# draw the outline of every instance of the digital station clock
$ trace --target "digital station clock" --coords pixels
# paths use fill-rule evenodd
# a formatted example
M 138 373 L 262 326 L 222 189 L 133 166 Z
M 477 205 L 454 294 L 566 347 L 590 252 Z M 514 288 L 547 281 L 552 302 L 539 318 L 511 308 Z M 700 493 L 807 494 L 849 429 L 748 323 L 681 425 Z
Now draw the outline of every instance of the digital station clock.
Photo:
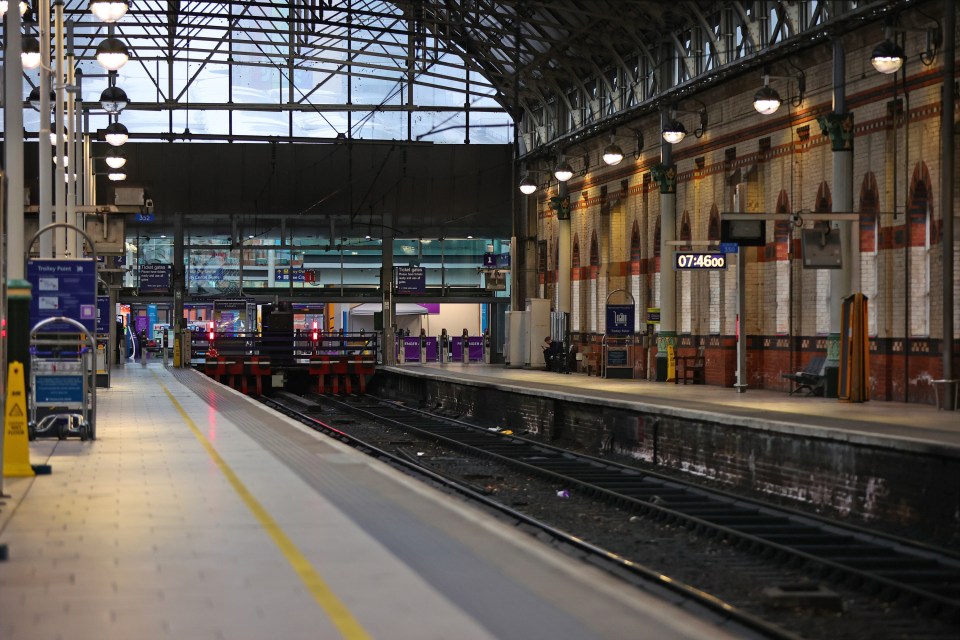
M 709 270 L 726 268 L 726 255 L 722 253 L 680 252 L 675 252 L 675 257 L 674 266 L 676 270 L 698 270 L 705 269 Z

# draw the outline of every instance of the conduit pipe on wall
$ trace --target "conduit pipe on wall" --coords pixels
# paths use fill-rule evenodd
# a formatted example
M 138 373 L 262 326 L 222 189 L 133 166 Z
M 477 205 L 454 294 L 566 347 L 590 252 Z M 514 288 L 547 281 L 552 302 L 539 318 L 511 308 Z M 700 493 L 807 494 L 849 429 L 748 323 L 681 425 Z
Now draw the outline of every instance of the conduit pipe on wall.
M 954 246 L 955 238 L 953 200 L 954 155 L 955 151 L 954 129 L 956 101 L 954 91 L 956 72 L 955 66 L 956 24 L 955 0 L 944 0 L 944 41 L 943 54 L 944 58 L 941 124 L 941 190 L 940 197 L 942 214 L 943 274 L 942 282 L 943 292 L 943 346 L 942 351 L 944 379 L 951 380 L 955 378 L 953 369 L 954 333 Z M 951 394 L 949 386 L 944 391 L 944 409 L 955 410 L 955 394 Z

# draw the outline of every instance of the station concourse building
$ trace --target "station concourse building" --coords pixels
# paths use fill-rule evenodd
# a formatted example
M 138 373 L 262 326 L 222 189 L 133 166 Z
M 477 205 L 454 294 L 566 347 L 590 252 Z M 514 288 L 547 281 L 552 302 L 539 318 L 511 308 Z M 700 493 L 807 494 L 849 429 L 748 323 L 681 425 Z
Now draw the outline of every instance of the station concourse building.
M 4 103 L 3 145 L 7 362 L 30 360 L 29 261 L 99 257 L 96 287 L 110 321 L 95 330 L 113 379 L 102 393 L 102 422 L 96 442 L 32 443 L 29 452 L 53 463 L 53 477 L 0 482 L 0 545 L 10 545 L 0 569 L 0 637 L 20 638 L 40 629 L 92 637 L 107 628 L 148 637 L 259 637 L 284 624 L 290 636 L 417 637 L 423 629 L 404 617 L 417 600 L 433 610 L 426 637 L 490 638 L 549 630 L 553 637 L 617 637 L 648 622 L 649 637 L 721 637 L 725 631 L 623 596 L 616 584 L 518 541 L 503 527 L 450 504 L 189 372 L 134 364 L 119 331 L 151 341 L 171 327 L 179 337 L 250 333 L 275 308 L 291 315 L 291 331 L 378 335 L 385 393 L 403 389 L 480 412 L 515 408 L 541 436 L 572 439 L 599 452 L 619 433 L 630 455 L 791 495 L 816 496 L 826 511 L 868 520 L 876 514 L 957 536 L 957 444 L 950 425 L 958 394 L 958 270 L 955 2 L 937 0 L 653 2 L 412 2 L 175 3 L 162 12 L 139 0 L 107 4 L 119 14 L 91 12 L 86 2 L 37 2 L 4 16 L 4 94 L 25 97 Z M 462 367 L 398 365 L 405 332 L 484 337 L 490 366 L 480 375 Z M 512 313 L 549 308 L 548 333 L 578 355 L 564 383 L 541 379 L 536 354 L 510 354 Z M 466 567 L 494 596 L 478 602 L 450 566 Z M 800 373 L 816 366 L 816 399 L 793 396 Z M 741 443 L 779 455 L 748 468 Z M 836 397 L 870 404 L 864 412 L 824 403 Z M 48 620 L 37 594 L 65 603 Z M 644 387 L 614 388 L 614 368 Z M 513 385 L 518 398 L 500 403 L 487 395 Z M 317 542 L 317 530 L 339 538 L 345 552 Z M 431 564 L 436 549 L 448 551 L 451 565 Z M 703 396 L 677 385 L 678 381 L 704 383 Z M 108 556 L 114 566 L 106 578 L 96 567 Z

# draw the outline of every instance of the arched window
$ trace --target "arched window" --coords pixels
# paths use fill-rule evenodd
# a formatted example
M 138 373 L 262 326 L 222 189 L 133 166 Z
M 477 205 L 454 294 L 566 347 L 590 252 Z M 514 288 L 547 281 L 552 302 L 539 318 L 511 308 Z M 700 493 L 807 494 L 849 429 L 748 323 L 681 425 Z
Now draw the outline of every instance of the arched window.
M 652 266 L 653 272 L 653 298 L 655 303 L 653 306 L 660 307 L 661 258 L 660 254 L 661 234 L 661 217 L 658 215 L 656 219 L 652 254 L 654 257 Z
M 628 283 L 629 290 L 633 296 L 635 304 L 635 322 L 634 331 L 641 332 L 644 325 L 642 312 L 644 311 L 646 302 L 641 296 L 641 246 L 639 222 L 635 219 L 632 226 L 630 244 L 629 285 Z
M 581 262 L 580 258 L 579 239 L 576 232 L 573 237 L 572 245 L 571 266 L 571 309 L 570 330 L 580 332 L 584 330 L 582 323 L 580 304 L 580 289 L 581 285 L 580 278 L 580 266 Z
M 723 270 L 710 270 L 709 275 L 708 314 L 709 334 L 717 335 L 721 333 L 722 329 L 721 301 L 722 295 L 721 289 L 724 284 L 722 277 L 733 270 L 729 269 Z M 708 241 L 712 244 L 720 244 L 720 217 L 717 205 L 715 204 L 711 207 L 708 224 Z
M 790 318 L 791 310 L 790 300 L 791 288 L 790 284 L 791 274 L 790 254 L 792 237 L 792 223 L 788 221 L 776 220 L 774 226 L 774 248 L 775 258 L 774 262 L 775 276 L 774 280 L 776 288 L 775 295 L 776 306 L 775 323 L 775 330 L 777 334 L 784 335 L 790 333 Z M 790 213 L 790 207 L 789 198 L 785 190 L 781 190 L 776 207 L 776 213 L 783 214 Z
M 693 329 L 693 274 L 688 270 L 683 270 L 680 275 L 679 320 L 680 333 L 692 333 Z M 688 211 L 684 210 L 681 216 L 679 241 L 689 243 L 692 239 L 690 216 Z M 670 255 L 669 260 L 674 259 Z
M 598 317 L 603 306 L 603 301 L 598 301 L 598 285 L 597 281 L 599 273 L 600 259 L 599 241 L 595 230 L 591 233 L 590 250 L 590 255 L 588 289 L 587 295 L 585 297 L 586 306 L 583 311 L 588 323 L 589 330 L 594 333 L 600 331 Z
M 830 270 L 824 269 L 815 269 L 816 279 L 816 334 L 826 335 L 830 333 L 830 315 L 831 285 Z M 815 212 L 820 213 L 830 212 L 832 208 L 832 199 L 829 187 L 826 182 L 821 182 L 815 202 Z
M 860 235 L 859 240 L 861 265 L 860 272 L 860 290 L 868 297 L 868 334 L 875 337 L 878 333 L 877 321 L 880 291 L 878 285 L 879 210 L 879 192 L 874 172 L 868 172 L 864 177 L 860 190 L 859 213 Z
M 925 163 L 921 162 L 916 165 L 911 182 L 909 194 L 907 215 L 908 235 L 910 303 L 909 308 L 909 330 L 911 336 L 930 336 L 930 285 L 931 273 L 930 269 L 932 240 L 935 232 L 932 221 L 932 200 L 930 176 Z

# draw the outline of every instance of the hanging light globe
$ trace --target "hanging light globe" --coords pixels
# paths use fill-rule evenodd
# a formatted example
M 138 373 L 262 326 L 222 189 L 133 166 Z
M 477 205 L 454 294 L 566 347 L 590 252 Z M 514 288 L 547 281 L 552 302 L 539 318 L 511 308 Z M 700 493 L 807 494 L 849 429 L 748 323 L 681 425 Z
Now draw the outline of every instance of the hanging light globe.
M 119 21 L 127 12 L 129 8 L 129 2 L 126 0 L 91 0 L 89 4 L 89 8 L 93 15 L 103 22 L 112 23 Z
M 119 87 L 112 86 L 107 88 L 101 93 L 100 100 L 102 108 L 110 115 L 118 115 L 128 104 L 128 99 L 126 93 Z
M 129 134 L 127 128 L 119 122 L 114 122 L 107 126 L 104 132 L 106 142 L 111 145 L 116 147 L 121 146 L 128 140 Z
M 129 59 L 129 53 L 125 44 L 119 39 L 112 37 L 108 37 L 99 44 L 96 50 L 96 56 L 97 60 L 103 67 L 109 71 L 116 71 L 123 67 Z
M 123 151 L 119 147 L 115 147 L 108 150 L 105 156 L 105 163 L 112 169 L 119 169 L 126 165 L 127 159 Z

